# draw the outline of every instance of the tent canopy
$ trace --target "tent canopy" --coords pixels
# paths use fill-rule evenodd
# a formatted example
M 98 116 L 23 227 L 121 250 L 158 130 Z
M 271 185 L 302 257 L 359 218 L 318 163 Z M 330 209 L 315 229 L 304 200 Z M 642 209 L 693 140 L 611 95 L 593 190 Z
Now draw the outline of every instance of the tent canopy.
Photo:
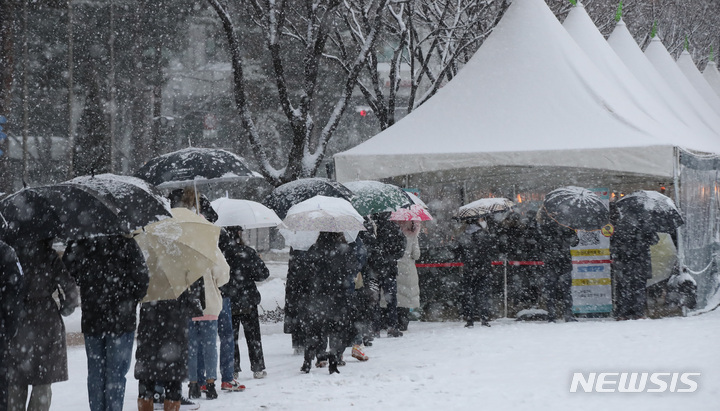
M 690 53 L 685 49 L 681 54 L 677 61 L 677 65 L 688 79 L 695 89 L 703 98 L 706 103 L 715 110 L 716 114 L 720 114 L 720 97 L 714 92 L 693 61 Z
M 714 61 L 710 61 L 703 72 L 703 76 L 708 83 L 718 96 L 720 96 L 720 72 L 718 71 L 716 63 Z
M 692 106 L 688 104 L 686 99 L 669 85 L 660 73 L 647 58 L 630 33 L 625 23 L 621 19 L 606 41 L 635 76 L 645 87 L 647 91 L 651 93 L 653 99 L 667 106 L 680 121 L 697 133 L 692 136 L 685 136 L 688 138 L 692 137 L 706 140 L 710 146 L 705 151 L 713 151 L 713 143 L 718 140 L 718 135 L 699 115 Z M 690 146 L 681 141 L 681 146 Z
M 356 147 L 335 155 L 337 180 L 381 179 L 425 173 L 460 173 L 463 169 L 477 177 L 482 173 L 516 175 L 518 169 L 544 167 L 553 172 L 547 176 L 564 183 L 572 175 L 595 175 L 607 173 L 667 179 L 672 177 L 674 160 L 673 151 L 680 137 L 649 116 L 597 68 L 563 27 L 542 0 L 515 0 L 493 32 L 458 75 L 427 102 L 394 125 Z M 708 146 L 688 148 L 709 151 Z M 720 147 L 714 146 L 712 151 L 720 152 Z

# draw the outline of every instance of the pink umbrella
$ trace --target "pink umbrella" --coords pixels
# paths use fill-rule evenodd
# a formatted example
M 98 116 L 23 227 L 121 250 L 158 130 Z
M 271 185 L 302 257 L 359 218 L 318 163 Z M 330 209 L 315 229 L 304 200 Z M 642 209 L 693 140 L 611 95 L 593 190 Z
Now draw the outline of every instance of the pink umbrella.
M 433 220 L 433 218 L 427 210 L 418 204 L 414 204 L 407 208 L 401 208 L 397 210 L 392 212 L 390 218 L 391 221 L 426 221 Z

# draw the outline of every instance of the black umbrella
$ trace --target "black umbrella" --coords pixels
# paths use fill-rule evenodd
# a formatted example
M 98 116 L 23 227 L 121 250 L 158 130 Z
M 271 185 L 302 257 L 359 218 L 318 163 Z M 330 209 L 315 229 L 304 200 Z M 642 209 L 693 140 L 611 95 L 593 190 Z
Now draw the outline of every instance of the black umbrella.
M 326 178 L 306 178 L 290 182 L 277 187 L 265 198 L 262 204 L 271 209 L 283 220 L 291 206 L 318 195 L 340 198 L 350 201 L 353 196 L 353 192 L 340 183 Z
M 11 195 L 0 201 L 0 212 L 4 215 L 8 225 L 3 233 L 3 237 L 9 241 L 24 240 L 32 241 L 56 237 L 60 237 L 69 239 L 78 238 L 100 233 L 118 233 L 122 231 L 117 218 L 118 208 L 96 197 L 89 189 L 85 190 L 77 186 L 64 184 L 26 188 Z
M 146 198 L 150 205 L 145 215 L 140 211 L 146 206 L 131 202 L 127 197 L 132 191 L 139 195 L 133 184 L 117 182 L 101 184 L 100 177 L 89 183 L 86 178 L 81 178 L 76 182 L 68 182 L 52 185 L 23 189 L 0 201 L 0 211 L 4 216 L 8 224 L 1 235 L 12 242 L 19 240 L 37 240 L 56 237 L 67 239 L 74 239 L 100 235 L 126 234 L 164 215 L 169 215 L 166 204 L 152 196 Z
M 609 211 L 608 207 L 602 199 L 594 193 L 584 188 L 572 186 L 567 186 L 552 191 L 546 195 L 543 204 L 543 210 L 551 219 L 563 226 L 578 230 L 583 230 L 587 231 L 599 229 L 608 223 L 609 217 Z
M 122 220 L 121 225 L 125 224 L 129 232 L 165 217 L 172 217 L 170 201 L 145 181 L 134 177 L 111 174 L 100 174 L 102 175 L 78 177 L 66 182 L 72 184 L 86 186 L 99 196 L 113 204 L 119 209 L 118 218 Z
M 649 231 L 667 233 L 674 233 L 677 228 L 684 224 L 684 220 L 672 199 L 656 191 L 639 190 L 623 197 L 615 203 L 617 214 L 617 224 L 628 225 L 634 226 Z
M 165 154 L 151 159 L 137 171 L 136 176 L 160 188 L 179 188 L 189 185 L 213 182 L 245 180 L 259 175 L 251 170 L 243 158 L 226 150 L 220 149 L 192 147 Z

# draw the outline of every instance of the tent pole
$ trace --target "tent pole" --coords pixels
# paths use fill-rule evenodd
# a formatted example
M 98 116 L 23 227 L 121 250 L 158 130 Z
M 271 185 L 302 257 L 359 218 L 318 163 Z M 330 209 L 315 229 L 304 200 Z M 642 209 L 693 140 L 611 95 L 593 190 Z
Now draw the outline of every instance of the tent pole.
M 200 212 L 199 198 L 199 194 L 198 193 L 195 179 L 193 179 L 193 184 L 195 201 L 196 205 L 196 214 L 198 215 L 202 214 Z
M 508 293 L 507 272 L 507 267 L 508 263 L 507 258 L 506 256 L 503 257 L 504 275 L 504 318 L 508 318 Z
M 680 203 L 679 185 L 680 181 L 680 154 L 679 147 L 674 147 L 673 179 L 675 202 L 680 209 L 682 214 L 682 206 Z M 677 244 L 677 254 L 679 266 L 681 271 L 685 261 L 684 256 L 684 245 L 683 245 L 681 228 L 679 226 L 676 230 Z

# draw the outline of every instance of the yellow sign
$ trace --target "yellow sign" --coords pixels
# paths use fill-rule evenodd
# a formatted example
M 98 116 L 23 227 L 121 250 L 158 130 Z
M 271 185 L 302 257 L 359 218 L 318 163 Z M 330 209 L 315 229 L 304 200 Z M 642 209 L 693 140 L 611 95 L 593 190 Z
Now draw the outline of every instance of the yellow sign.
M 579 249 L 575 250 L 571 249 L 571 254 L 573 257 L 604 256 L 610 255 L 610 249 Z
M 572 286 L 583 286 L 604 285 L 611 285 L 611 278 L 586 278 L 584 279 L 572 279 Z
M 601 228 L 601 232 L 603 236 L 607 237 L 611 237 L 614 233 L 614 226 L 611 224 L 607 224 Z

